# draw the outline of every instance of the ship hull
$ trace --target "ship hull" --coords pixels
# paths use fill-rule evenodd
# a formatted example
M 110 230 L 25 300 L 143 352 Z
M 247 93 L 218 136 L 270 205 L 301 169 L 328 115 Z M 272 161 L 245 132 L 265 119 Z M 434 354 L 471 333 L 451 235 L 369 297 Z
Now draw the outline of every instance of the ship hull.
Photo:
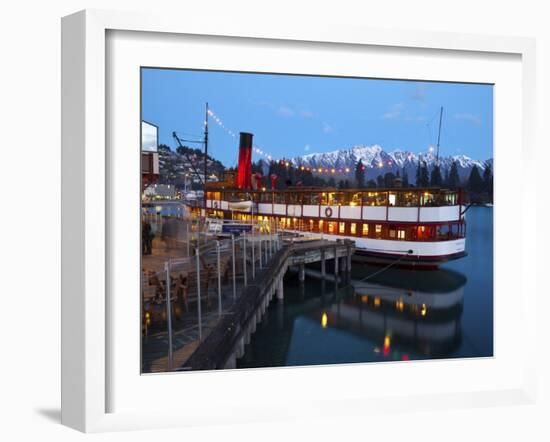
M 436 269 L 444 263 L 458 259 L 467 256 L 467 253 L 464 251 L 449 255 L 431 256 L 427 256 L 403 255 L 386 253 L 374 252 L 362 249 L 356 249 L 355 253 L 352 259 L 356 262 L 380 265 L 388 265 L 392 264 L 398 267 L 414 268 L 421 269 Z

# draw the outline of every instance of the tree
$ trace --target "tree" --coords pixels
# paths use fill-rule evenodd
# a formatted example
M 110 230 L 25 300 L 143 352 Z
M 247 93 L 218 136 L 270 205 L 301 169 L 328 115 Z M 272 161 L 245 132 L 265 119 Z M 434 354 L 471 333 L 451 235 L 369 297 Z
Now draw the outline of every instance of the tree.
M 486 161 L 484 167 L 483 175 L 484 189 L 487 194 L 488 199 L 491 203 L 493 200 L 493 176 L 492 169 L 491 165 L 489 161 Z
M 405 169 L 406 168 L 403 168 L 402 175 L 402 186 L 405 187 L 409 187 L 409 182 L 408 175 Z
M 334 177 L 331 176 L 328 180 L 328 187 L 334 187 L 332 188 L 336 187 L 336 183 Z
M 450 169 L 448 187 L 452 189 L 456 189 L 456 188 L 460 187 L 460 180 L 458 172 L 458 166 L 456 161 L 453 161 L 453 162 Z
M 394 186 L 394 185 L 396 177 L 392 172 L 387 172 L 384 176 L 384 187 L 389 188 L 395 187 Z
M 449 168 L 445 168 L 443 183 L 444 186 L 446 187 L 450 187 L 449 184 Z
M 478 167 L 474 165 L 470 173 L 468 180 L 467 188 L 470 194 L 471 201 L 479 201 L 479 195 L 483 192 L 484 188 L 484 183 L 479 171 Z
M 365 167 L 363 164 L 361 159 L 360 159 L 356 166 L 355 170 L 355 174 L 356 186 L 359 188 L 363 188 L 365 184 Z
M 377 186 L 377 184 L 375 180 L 371 179 L 369 181 L 368 179 L 367 185 L 366 183 L 367 188 L 376 188 Z
M 426 162 L 422 161 L 418 163 L 416 175 L 416 186 L 419 187 L 425 187 L 429 186 L 430 181 L 429 174 Z
M 430 181 L 430 185 L 434 187 L 441 187 L 442 185 L 442 179 L 440 167 L 439 165 L 435 165 L 432 170 L 431 173 Z
M 384 177 L 382 175 L 378 175 L 377 180 L 377 187 L 381 187 L 380 188 L 384 187 Z

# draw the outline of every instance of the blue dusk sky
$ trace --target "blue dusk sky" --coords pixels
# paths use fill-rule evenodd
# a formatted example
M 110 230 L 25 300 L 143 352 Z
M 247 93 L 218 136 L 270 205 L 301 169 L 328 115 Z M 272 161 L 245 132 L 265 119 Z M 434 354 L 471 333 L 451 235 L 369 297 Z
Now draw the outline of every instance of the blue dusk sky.
M 437 143 L 440 106 L 444 107 L 440 148 L 441 155 L 466 155 L 479 161 L 493 157 L 493 85 L 303 76 L 176 70 L 143 68 L 142 73 L 142 119 L 159 126 L 159 142 L 176 148 L 171 132 L 176 131 L 182 138 L 196 140 L 202 137 L 206 101 L 223 126 L 210 117 L 209 132 L 209 153 L 227 166 L 234 166 L 237 160 L 238 136 L 234 137 L 230 133 L 249 132 L 254 133 L 254 145 L 277 159 L 350 148 L 356 145 L 379 145 L 388 152 L 398 149 L 422 153 Z M 203 148 L 200 144 L 184 143 L 190 146 Z M 254 160 L 263 158 L 255 153 Z

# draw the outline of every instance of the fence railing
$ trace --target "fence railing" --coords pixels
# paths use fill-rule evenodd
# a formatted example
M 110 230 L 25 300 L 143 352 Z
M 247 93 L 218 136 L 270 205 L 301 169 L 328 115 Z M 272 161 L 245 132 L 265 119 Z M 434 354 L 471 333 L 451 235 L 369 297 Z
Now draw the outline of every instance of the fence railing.
M 142 349 L 142 371 L 147 372 L 169 371 L 176 370 L 216 325 L 222 317 L 232 306 L 242 291 L 267 265 L 271 258 L 281 246 L 281 237 L 274 227 L 262 222 L 222 222 L 244 230 L 238 233 L 211 233 L 208 220 L 194 225 L 189 223 L 191 232 L 185 245 L 189 250 L 185 257 L 176 259 L 167 259 L 161 271 L 147 272 L 142 275 L 142 328 L 143 332 Z

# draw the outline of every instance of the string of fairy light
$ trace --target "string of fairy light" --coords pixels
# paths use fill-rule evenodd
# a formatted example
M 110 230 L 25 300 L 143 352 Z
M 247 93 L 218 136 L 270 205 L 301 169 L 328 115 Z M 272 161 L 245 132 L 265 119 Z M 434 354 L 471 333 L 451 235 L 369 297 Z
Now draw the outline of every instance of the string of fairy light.
M 317 168 L 301 165 L 296 165 L 287 159 L 277 159 L 271 154 L 257 145 L 253 145 L 253 152 L 271 162 L 272 161 L 288 168 L 294 168 L 298 170 L 321 174 L 348 174 L 354 172 L 349 167 L 333 168 L 321 167 Z M 212 120 L 216 124 L 228 135 L 236 139 L 238 134 L 229 128 L 217 114 L 210 108 L 208 110 L 208 115 Z M 380 168 L 384 167 L 384 161 L 379 161 L 376 165 Z M 434 149 L 431 145 L 428 150 L 428 154 L 433 154 Z M 394 163 L 389 159 L 386 164 L 391 167 Z M 366 166 L 362 165 L 362 171 L 366 170 Z M 409 155 L 408 160 L 412 161 L 412 155 Z M 419 153 L 419 157 L 422 158 L 423 153 Z M 204 120 L 204 125 L 206 125 L 208 121 Z
M 285 159 L 277 159 L 271 154 L 259 146 L 253 144 L 253 152 L 258 155 L 266 159 L 277 163 L 288 168 L 294 168 L 301 171 L 323 174 L 346 174 L 351 173 L 351 169 L 349 167 L 337 168 L 322 168 L 324 167 L 317 168 L 301 165 L 296 165 L 289 160 Z M 210 107 L 207 114 L 211 117 L 213 122 L 217 124 L 221 128 L 230 136 L 236 139 L 237 137 L 237 133 L 231 130 L 215 112 Z M 207 124 L 206 119 L 203 124 Z

